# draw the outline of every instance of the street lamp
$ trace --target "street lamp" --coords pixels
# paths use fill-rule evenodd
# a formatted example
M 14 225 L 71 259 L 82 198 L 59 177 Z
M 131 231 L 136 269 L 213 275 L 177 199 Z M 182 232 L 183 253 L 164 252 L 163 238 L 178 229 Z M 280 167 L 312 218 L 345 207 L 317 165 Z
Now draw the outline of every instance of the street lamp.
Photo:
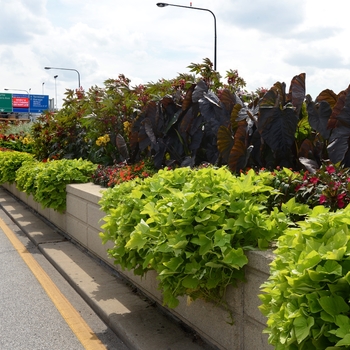
M 217 59 L 217 37 L 216 22 L 216 18 L 214 14 L 211 10 L 203 8 L 189 6 L 185 6 L 173 4 L 163 3 L 156 3 L 157 6 L 162 8 L 168 6 L 178 7 L 192 9 L 197 10 L 201 10 L 209 12 L 213 15 L 214 21 L 214 69 L 216 72 L 216 68 L 217 64 L 216 65 Z
M 44 86 L 45 82 L 42 82 L 42 93 L 44 96 Z
M 57 86 L 56 82 L 58 75 L 56 75 L 54 76 L 55 82 L 55 111 L 57 111 Z
M 20 89 L 14 89 L 6 88 L 3 90 L 8 91 L 22 91 L 27 93 L 28 97 L 28 115 L 30 120 L 31 120 L 30 105 L 30 94 L 31 88 L 30 88 L 28 92 L 28 90 Z
M 69 68 L 65 68 L 49 67 L 45 67 L 43 68 L 47 70 L 51 69 L 66 70 L 71 71 L 75 71 L 78 75 L 78 88 L 80 88 L 81 87 L 80 82 L 80 74 L 78 70 Z

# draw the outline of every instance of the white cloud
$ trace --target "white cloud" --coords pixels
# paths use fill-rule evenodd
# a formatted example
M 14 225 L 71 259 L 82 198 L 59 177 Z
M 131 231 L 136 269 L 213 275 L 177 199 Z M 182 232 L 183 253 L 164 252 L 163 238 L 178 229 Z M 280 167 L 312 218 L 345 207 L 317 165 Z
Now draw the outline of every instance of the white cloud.
M 131 0 L 124 2 L 109 0 L 99 1 L 89 0 L 12 0 L 3 2 L 0 14 L 0 90 L 7 87 L 26 89 L 31 88 L 33 93 L 41 93 L 44 81 L 45 92 L 54 98 L 54 75 L 58 74 L 57 85 L 58 105 L 60 106 L 65 90 L 77 87 L 77 77 L 76 72 L 44 70 L 44 66 L 62 67 L 78 69 L 81 75 L 81 82 L 85 90 L 94 85 L 103 86 L 104 80 L 124 74 L 135 84 L 173 78 L 179 73 L 188 73 L 187 67 L 191 62 L 199 63 L 207 57 L 213 60 L 214 52 L 214 18 L 208 11 L 170 7 L 160 8 L 155 5 L 157 1 L 145 0 Z M 298 0 L 291 2 L 268 0 L 194 0 L 192 6 L 209 9 L 215 14 L 217 22 L 217 67 L 223 77 L 228 69 L 238 69 L 239 74 L 246 80 L 248 90 L 254 90 L 259 87 L 269 87 L 277 81 L 285 81 L 288 87 L 293 76 L 305 71 L 307 91 L 314 97 L 324 89 L 329 88 L 337 92 L 346 88 L 349 82 L 348 75 L 350 57 L 347 48 L 347 35 L 350 26 L 345 9 L 346 0 L 333 0 L 331 7 L 328 1 Z M 189 7 L 191 2 L 182 0 L 175 3 Z

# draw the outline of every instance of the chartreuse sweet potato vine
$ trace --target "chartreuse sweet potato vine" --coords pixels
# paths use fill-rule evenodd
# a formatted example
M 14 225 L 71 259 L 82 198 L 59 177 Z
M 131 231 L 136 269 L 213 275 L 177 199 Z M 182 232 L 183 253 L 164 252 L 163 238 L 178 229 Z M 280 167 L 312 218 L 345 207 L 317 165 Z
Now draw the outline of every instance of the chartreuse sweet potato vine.
M 260 297 L 262 301 L 261 310 L 268 318 L 268 327 L 266 331 L 269 335 L 269 342 L 274 345 L 277 350 L 292 350 L 296 349 L 313 350 L 321 350 L 350 349 L 350 211 L 350 207 L 335 212 L 331 212 L 322 206 L 316 206 L 305 220 L 298 223 L 299 227 L 287 229 L 284 234 L 279 237 L 276 258 L 271 264 L 271 274 L 268 281 L 261 287 L 264 293 Z
M 11 151 L 0 151 L 0 184 L 6 183 L 10 183 L 10 184 L 14 183 L 15 179 L 16 171 L 21 167 L 24 162 L 29 161 L 33 161 L 34 155 L 25 152 Z
M 186 295 L 194 299 L 199 297 L 209 300 L 220 301 L 227 286 L 244 279 L 243 266 L 247 264 L 247 258 L 243 250 L 258 247 L 263 248 L 287 226 L 286 216 L 276 210 L 270 213 L 266 210 L 265 204 L 270 194 L 276 190 L 267 185 L 270 174 L 262 173 L 258 175 L 250 170 L 247 175 L 235 176 L 225 168 L 205 168 L 197 170 L 186 168 L 180 168 L 173 171 L 162 170 L 152 177 L 142 180 L 137 179 L 106 190 L 100 202 L 102 210 L 107 213 L 101 236 L 104 243 L 110 240 L 115 243 L 115 247 L 109 250 L 109 254 L 122 268 L 133 269 L 135 274 L 143 276 L 150 269 L 157 271 L 159 282 L 159 286 L 163 293 L 163 303 L 173 308 L 178 305 L 178 296 Z
M 19 190 L 32 195 L 37 202 L 41 204 L 43 208 L 51 208 L 59 212 L 63 212 L 66 208 L 66 185 L 73 183 L 85 183 L 90 181 L 92 175 L 98 166 L 89 161 L 81 159 L 63 159 L 44 162 L 33 161 L 32 163 L 27 162 L 23 162 L 22 166 L 16 171 L 16 184 Z

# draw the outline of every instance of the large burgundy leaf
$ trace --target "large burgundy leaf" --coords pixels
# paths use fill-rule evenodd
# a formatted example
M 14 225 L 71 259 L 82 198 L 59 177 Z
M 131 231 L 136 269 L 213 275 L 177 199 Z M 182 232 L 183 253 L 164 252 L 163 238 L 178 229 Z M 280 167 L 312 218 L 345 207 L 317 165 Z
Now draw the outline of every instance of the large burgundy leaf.
M 253 146 L 247 148 L 247 137 L 246 128 L 247 124 L 246 121 L 242 121 L 237 124 L 239 124 L 234 136 L 234 144 L 231 150 L 229 157 L 229 168 L 234 172 L 238 172 L 246 167 L 247 162 L 251 151 Z
M 228 163 L 228 158 L 234 143 L 234 139 L 231 131 L 226 126 L 222 125 L 220 127 L 218 131 L 217 140 L 217 146 L 220 154 L 222 158 L 225 163 Z
M 157 146 L 157 139 L 154 133 L 154 132 L 151 120 L 150 118 L 145 118 L 143 122 L 143 125 L 146 133 L 148 137 L 151 142 L 153 147 L 156 148 Z
M 127 146 L 125 140 L 121 134 L 118 134 L 116 137 L 116 144 L 119 152 L 123 159 L 124 160 L 128 160 L 129 158 L 129 154 Z
M 158 145 L 158 149 L 155 155 L 154 156 L 154 165 L 156 169 L 160 169 L 163 165 L 163 162 L 166 151 L 166 146 L 163 140 L 161 139 L 160 138 Z
M 242 109 L 243 105 L 242 105 L 238 103 L 236 104 L 235 104 L 231 112 L 230 121 L 232 130 L 236 130 L 238 126 L 238 122 L 240 110 Z
M 330 130 L 327 128 L 329 119 L 331 115 L 332 111 L 331 107 L 327 101 L 321 101 L 316 103 L 312 101 L 307 103 L 308 120 L 311 127 L 316 131 L 321 134 L 322 137 L 327 141 L 330 135 Z
M 335 128 L 339 126 L 339 124 L 346 123 L 348 122 L 338 117 L 342 111 L 346 103 L 346 99 L 349 92 L 350 86 L 349 86 L 347 90 L 343 90 L 343 91 L 339 93 L 337 100 L 332 110 L 332 113 L 329 120 L 328 124 L 328 128 L 331 129 Z
M 201 145 L 203 138 L 204 134 L 202 130 L 201 129 L 197 129 L 191 136 L 191 138 L 189 146 L 189 150 L 190 150 L 192 155 L 196 154 L 197 150 L 201 147 Z
M 227 89 L 224 89 L 220 95 L 219 98 L 222 104 L 228 113 L 230 115 L 234 106 L 237 102 L 237 100 L 236 95 Z
M 266 143 L 274 152 L 278 152 L 280 154 L 289 153 L 295 139 L 295 134 L 298 122 L 298 117 L 293 108 L 288 107 L 282 109 L 278 107 L 274 107 L 270 106 L 266 107 L 260 106 L 260 115 L 258 121 L 258 130 L 261 136 Z M 275 93 L 275 106 L 279 100 L 279 95 Z M 270 102 L 274 101 L 272 94 L 268 97 Z
M 338 96 L 332 90 L 328 89 L 324 90 L 317 96 L 317 97 L 315 101 L 318 102 L 324 101 L 329 103 L 330 107 L 333 109 L 338 99 Z
M 337 102 L 338 108 L 340 110 L 340 105 L 344 104 L 338 115 L 334 116 L 333 120 L 335 120 L 334 127 L 331 132 L 331 135 L 329 139 L 329 144 L 327 148 L 329 157 L 332 163 L 336 164 L 342 161 L 344 166 L 350 166 L 347 162 L 348 157 L 346 157 L 349 150 L 350 134 L 350 85 L 346 91 L 344 100 Z M 344 159 L 347 159 L 345 164 Z
M 299 115 L 303 102 L 305 98 L 305 78 L 306 74 L 305 73 L 301 73 L 300 75 L 294 76 L 291 82 L 289 93 L 289 100 L 291 101 L 297 115 Z
M 196 84 L 192 84 L 190 88 L 187 90 L 186 94 L 182 103 L 182 110 L 184 111 L 188 109 L 192 104 L 192 95 L 194 90 L 196 86 Z

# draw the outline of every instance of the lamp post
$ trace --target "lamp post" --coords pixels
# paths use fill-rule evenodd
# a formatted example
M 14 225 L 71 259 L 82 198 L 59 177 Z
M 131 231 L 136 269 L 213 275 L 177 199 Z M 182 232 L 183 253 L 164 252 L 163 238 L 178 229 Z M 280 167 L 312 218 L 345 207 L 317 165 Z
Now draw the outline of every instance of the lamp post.
M 56 75 L 54 76 L 55 84 L 55 111 L 57 111 L 57 86 L 56 82 L 58 75 Z
M 44 96 L 44 86 L 45 82 L 43 82 L 42 85 L 42 93 Z
M 30 88 L 28 92 L 28 90 L 20 89 L 14 89 L 6 88 L 3 90 L 8 91 L 22 91 L 27 93 L 28 97 L 28 115 L 30 120 L 31 120 L 30 105 L 30 94 L 31 88 Z
M 49 67 L 44 67 L 44 69 L 48 70 L 53 69 L 62 70 L 75 71 L 78 75 L 78 88 L 82 87 L 81 86 L 80 81 L 80 74 L 78 70 L 70 68 L 65 68 Z
M 163 3 L 156 3 L 157 6 L 162 8 L 168 6 L 178 7 L 190 9 L 199 10 L 210 12 L 213 16 L 214 20 L 214 69 L 216 72 L 217 62 L 217 34 L 216 23 L 216 19 L 215 15 L 211 10 L 203 8 L 189 6 L 185 6 L 173 4 Z

